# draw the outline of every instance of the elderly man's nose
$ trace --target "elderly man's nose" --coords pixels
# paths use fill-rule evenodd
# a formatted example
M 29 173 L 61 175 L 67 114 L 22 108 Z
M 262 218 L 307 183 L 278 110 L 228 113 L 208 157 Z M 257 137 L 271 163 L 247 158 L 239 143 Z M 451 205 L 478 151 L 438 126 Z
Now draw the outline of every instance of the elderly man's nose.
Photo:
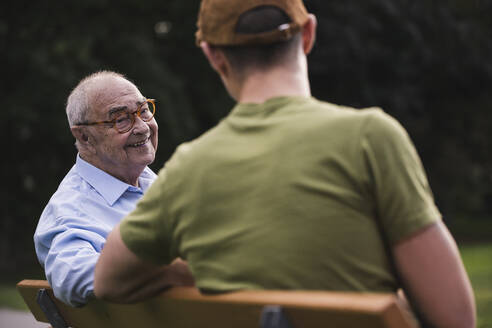
M 145 122 L 137 115 L 135 118 L 135 120 L 133 128 L 133 133 L 146 133 L 148 130 L 149 132 L 149 127 L 147 123 Z

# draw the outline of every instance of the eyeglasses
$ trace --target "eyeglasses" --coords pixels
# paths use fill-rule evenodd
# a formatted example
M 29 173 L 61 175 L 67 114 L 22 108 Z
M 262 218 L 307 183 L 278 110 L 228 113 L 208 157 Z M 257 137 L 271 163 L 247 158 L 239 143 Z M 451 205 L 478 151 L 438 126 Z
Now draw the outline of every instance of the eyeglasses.
M 147 99 L 140 105 L 139 105 L 136 111 L 132 113 L 128 112 L 123 112 L 116 114 L 115 118 L 109 121 L 87 122 L 80 123 L 75 125 L 84 125 L 88 126 L 92 125 L 109 124 L 114 128 L 120 133 L 125 133 L 131 130 L 134 125 L 135 121 L 135 116 L 138 116 L 142 121 L 147 122 L 151 120 L 154 116 L 155 112 L 155 99 Z

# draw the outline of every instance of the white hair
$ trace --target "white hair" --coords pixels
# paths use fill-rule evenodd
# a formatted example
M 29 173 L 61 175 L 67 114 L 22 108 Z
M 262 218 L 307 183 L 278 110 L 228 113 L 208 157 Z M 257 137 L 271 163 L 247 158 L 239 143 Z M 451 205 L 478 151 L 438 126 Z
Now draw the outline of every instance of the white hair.
M 90 91 L 95 82 L 103 78 L 112 77 L 127 79 L 121 74 L 110 71 L 99 71 L 88 76 L 81 80 L 68 97 L 66 107 L 66 112 L 69 124 L 70 127 L 87 121 L 87 117 L 89 112 L 90 100 Z

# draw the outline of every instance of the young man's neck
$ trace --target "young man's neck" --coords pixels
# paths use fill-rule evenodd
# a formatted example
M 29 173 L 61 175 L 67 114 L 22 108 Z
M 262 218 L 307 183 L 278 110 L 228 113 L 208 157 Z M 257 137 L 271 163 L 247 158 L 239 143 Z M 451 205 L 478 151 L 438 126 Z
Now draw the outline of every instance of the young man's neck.
M 307 75 L 307 69 L 288 70 L 288 69 L 279 68 L 277 69 L 272 69 L 267 72 L 258 71 L 250 74 L 243 82 L 239 88 L 236 99 L 238 103 L 262 103 L 271 98 L 282 96 L 303 96 L 307 97 L 311 96 L 309 81 Z

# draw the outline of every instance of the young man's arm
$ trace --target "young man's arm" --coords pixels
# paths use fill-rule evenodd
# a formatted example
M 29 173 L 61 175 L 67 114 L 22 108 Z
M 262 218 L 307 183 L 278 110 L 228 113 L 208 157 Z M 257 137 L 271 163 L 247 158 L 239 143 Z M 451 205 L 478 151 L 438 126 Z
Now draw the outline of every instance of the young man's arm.
M 95 274 L 94 289 L 95 297 L 119 303 L 130 303 L 139 301 L 153 296 L 157 294 L 167 287 L 176 286 L 190 286 L 194 285 L 194 281 L 186 263 L 179 259 L 166 266 L 158 266 L 140 259 L 124 244 L 120 234 L 119 224 L 114 229 L 108 237 L 100 257 L 96 265 Z
M 475 304 L 471 285 L 463 265 L 456 245 L 451 235 L 441 221 L 396 244 L 393 248 L 396 266 L 403 281 L 405 291 L 411 302 L 426 322 L 433 327 L 444 327 L 448 328 L 459 327 L 475 327 Z

